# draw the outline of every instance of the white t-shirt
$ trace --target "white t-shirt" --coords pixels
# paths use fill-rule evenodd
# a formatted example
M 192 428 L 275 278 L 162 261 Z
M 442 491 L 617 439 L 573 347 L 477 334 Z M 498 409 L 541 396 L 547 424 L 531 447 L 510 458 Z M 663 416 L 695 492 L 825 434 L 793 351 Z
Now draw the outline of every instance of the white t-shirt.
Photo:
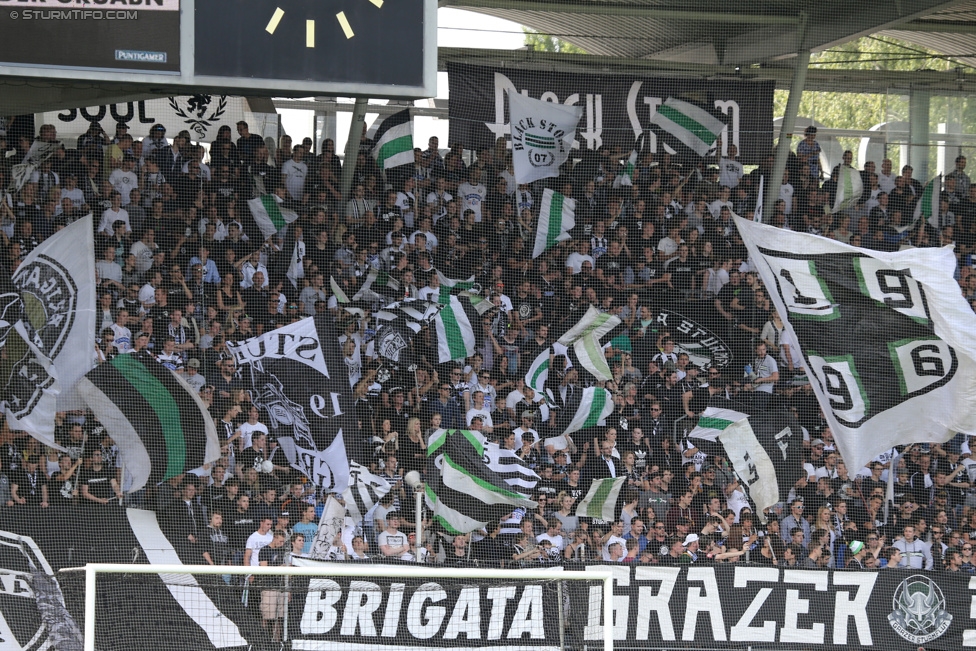
M 126 230 L 131 230 L 128 213 L 125 209 L 120 208 L 117 212 L 110 208 L 103 212 L 101 221 L 98 229 L 98 233 L 102 233 L 110 237 L 114 235 L 114 231 L 113 224 L 117 221 L 124 221 Z
M 458 185 L 458 190 L 461 200 L 461 210 L 462 220 L 465 211 L 469 209 L 474 211 L 476 222 L 481 222 L 482 218 L 481 207 L 487 195 L 487 190 L 485 185 L 481 184 L 474 185 L 470 183 L 466 182 Z
M 589 255 L 585 255 L 578 252 L 572 252 L 566 259 L 565 266 L 570 268 L 573 274 L 577 274 L 581 273 L 582 265 L 584 261 L 590 261 L 591 268 L 595 268 L 595 262 L 593 257 Z
M 744 170 L 743 165 L 738 161 L 733 159 L 721 158 L 719 164 L 719 185 L 731 188 L 736 188 L 744 175 Z
M 790 183 L 781 184 L 778 198 L 785 202 L 784 213 L 789 216 L 792 213 L 793 205 L 794 188 Z
M 407 534 L 401 531 L 394 533 L 384 530 L 378 537 L 378 544 L 381 548 L 386 545 L 392 548 L 396 548 L 404 546 L 408 544 L 407 539 Z M 396 557 L 406 561 L 414 560 L 413 554 L 408 551 Z
M 267 426 L 259 422 L 253 425 L 247 422 L 238 427 L 241 432 L 242 449 L 246 449 L 252 447 L 252 439 L 254 432 L 263 432 L 266 436 L 269 432 Z
M 109 181 L 113 188 L 120 193 L 123 207 L 130 203 L 130 193 L 132 189 L 138 188 L 138 176 L 133 172 L 126 172 L 120 169 L 116 169 L 110 174 Z
M 609 550 L 609 548 L 612 544 L 617 543 L 621 544 L 621 548 L 625 553 L 626 547 L 626 539 L 617 536 L 611 535 L 607 541 L 603 546 L 602 553 L 602 560 L 607 561 L 611 561 Z M 621 562 L 626 553 L 620 559 Z
M 281 171 L 284 178 L 286 188 L 290 196 L 297 201 L 301 201 L 304 194 L 304 187 L 308 171 L 307 165 L 303 162 L 297 162 L 293 160 L 288 160 L 283 163 Z
M 270 544 L 273 540 L 273 532 L 269 530 L 266 534 L 262 534 L 257 530 L 249 536 L 246 543 L 246 549 L 252 550 L 249 566 L 255 567 L 259 566 L 259 554 L 261 549 Z

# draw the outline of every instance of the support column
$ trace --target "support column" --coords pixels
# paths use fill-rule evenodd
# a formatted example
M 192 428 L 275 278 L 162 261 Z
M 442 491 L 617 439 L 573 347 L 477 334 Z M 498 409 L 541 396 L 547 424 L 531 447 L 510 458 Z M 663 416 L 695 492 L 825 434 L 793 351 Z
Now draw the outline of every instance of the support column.
M 811 54 L 809 50 L 801 50 L 797 54 L 794 72 L 776 149 L 773 166 L 770 177 L 765 180 L 766 185 L 763 203 L 763 210 L 762 221 L 766 222 L 772 215 L 775 201 L 779 198 L 779 191 L 788 160 L 795 123 L 806 79 Z
M 353 110 L 348 139 L 346 145 L 341 178 L 341 192 L 344 200 L 348 200 L 351 195 L 351 191 L 363 130 L 368 98 L 356 98 Z
M 929 176 L 929 136 L 930 102 L 931 96 L 930 92 L 912 89 L 909 96 L 909 158 L 908 163 L 913 169 L 913 177 L 923 183 L 927 183 Z
M 322 144 L 326 138 L 336 141 L 337 131 L 337 126 L 336 113 L 334 109 L 326 110 L 316 109 L 314 115 L 314 133 L 313 137 L 315 146 L 315 150 L 318 155 L 322 152 Z M 335 97 L 327 97 L 326 100 L 334 101 Z

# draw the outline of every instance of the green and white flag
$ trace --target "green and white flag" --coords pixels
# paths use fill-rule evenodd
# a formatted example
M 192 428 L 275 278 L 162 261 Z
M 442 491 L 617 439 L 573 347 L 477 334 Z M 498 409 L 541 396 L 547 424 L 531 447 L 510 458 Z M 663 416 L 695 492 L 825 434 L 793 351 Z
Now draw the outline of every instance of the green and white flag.
M 703 157 L 708 154 L 725 127 L 724 123 L 703 108 L 670 96 L 650 118 L 650 122 Z
M 759 517 L 765 522 L 763 510 L 779 502 L 779 485 L 776 468 L 768 453 L 758 439 L 748 415 L 739 411 L 709 406 L 700 417 L 697 427 L 688 435 L 690 439 L 701 439 L 721 444 L 738 477 L 742 480 L 742 485 L 756 505 Z M 775 440 L 777 432 L 771 431 L 767 433 Z M 760 424 L 765 427 L 767 422 L 760 417 Z
M 442 295 L 438 301 L 444 306 L 438 313 L 434 320 L 436 329 L 439 363 L 460 360 L 473 355 L 476 345 L 476 339 L 469 319 L 458 296 L 450 294 Z
M 413 143 L 413 125 L 409 108 L 389 116 L 382 121 L 376 130 L 374 141 L 373 155 L 380 169 L 385 170 L 414 162 Z
M 386 272 L 371 268 L 359 291 L 354 295 L 353 300 L 380 301 L 392 300 L 398 293 L 400 289 L 400 283 Z
M 612 396 L 606 389 L 595 387 L 589 387 L 576 392 L 574 399 L 565 406 L 563 412 L 570 419 L 563 429 L 563 434 L 568 434 L 597 425 L 613 413 L 614 407 Z
M 628 187 L 633 186 L 633 178 L 640 152 L 644 150 L 645 136 L 642 132 L 638 137 L 630 154 L 622 172 L 615 177 L 613 184 L 613 188 Z
M 534 508 L 536 504 L 515 487 L 506 482 L 505 477 L 489 467 L 488 443 L 479 432 L 464 430 L 446 430 L 440 429 L 431 435 L 427 451 L 427 481 L 425 489 L 427 505 L 433 510 L 433 519 L 446 531 L 452 534 L 467 533 L 485 526 L 487 522 L 500 518 L 518 507 Z
M 247 202 L 252 216 L 264 239 L 270 238 L 285 226 L 295 221 L 298 217 L 297 213 L 282 206 L 281 201 L 275 194 L 264 194 Z
M 576 517 L 586 517 L 599 519 L 605 521 L 613 521 L 616 515 L 618 498 L 622 489 L 626 483 L 627 477 L 623 477 L 599 479 L 592 482 L 586 495 L 579 503 L 575 513 Z
M 836 213 L 853 208 L 863 193 L 863 183 L 859 171 L 849 166 L 841 165 L 838 170 L 836 181 L 837 185 L 835 199 L 833 206 L 832 213 Z
M 558 342 L 568 347 L 572 345 L 580 364 L 598 380 L 603 381 L 610 381 L 612 376 L 600 339 L 621 323 L 620 317 L 606 313 L 602 313 L 591 305 L 588 310 L 576 325 L 559 338 Z
M 530 366 L 525 377 L 525 384 L 533 389 L 537 392 L 542 392 L 549 373 L 551 348 L 547 347 L 540 353 Z
M 736 423 L 749 418 L 748 414 L 729 409 L 708 407 L 699 418 L 696 428 L 689 434 L 689 438 L 698 438 L 711 441 L 717 441 L 724 430 Z
M 508 95 L 514 177 L 518 183 L 529 183 L 543 178 L 559 176 L 559 167 L 568 160 L 575 139 L 576 129 L 582 114 L 582 107 L 566 105 L 534 99 L 509 91 Z
M 942 176 L 940 173 L 930 181 L 925 187 L 922 195 L 916 205 L 914 215 L 914 221 L 916 225 L 920 218 L 924 219 L 928 224 L 935 228 L 939 227 L 939 219 L 942 181 Z
M 575 227 L 575 200 L 567 197 L 551 189 L 545 189 L 540 204 L 539 222 L 537 227 L 533 255 L 533 259 L 538 257 L 561 242 L 571 238 L 569 231 Z

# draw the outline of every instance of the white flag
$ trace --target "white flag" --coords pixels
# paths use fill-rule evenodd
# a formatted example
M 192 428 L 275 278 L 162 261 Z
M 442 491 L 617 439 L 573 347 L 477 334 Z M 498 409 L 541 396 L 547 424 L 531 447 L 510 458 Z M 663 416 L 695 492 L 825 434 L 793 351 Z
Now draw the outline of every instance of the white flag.
M 841 165 L 838 170 L 836 182 L 837 186 L 834 204 L 832 209 L 832 213 L 836 213 L 854 207 L 863 194 L 863 183 L 859 171 L 849 166 Z
M 550 189 L 545 189 L 540 204 L 539 225 L 538 223 L 533 253 L 533 258 L 537 258 L 547 250 L 555 246 L 559 242 L 571 239 L 569 231 L 575 227 L 575 200 Z
M 14 293 L 0 296 L 0 346 L 4 351 L 7 364 L 1 377 L 3 406 L 11 428 L 26 431 L 46 445 L 59 448 L 54 439 L 54 423 L 56 411 L 83 407 L 83 403 L 75 403 L 71 389 L 93 365 L 96 315 L 94 248 L 92 219 L 89 215 L 53 235 L 43 242 L 26 257 L 12 277 Z
M 607 313 L 603 313 L 591 306 L 576 325 L 559 338 L 558 342 L 566 346 L 572 345 L 581 365 L 599 381 L 610 381 L 612 376 L 600 339 L 621 323 L 620 317 Z
M 879 454 L 898 444 L 947 441 L 956 432 L 976 434 L 976 317 L 953 278 L 956 261 L 951 248 L 921 248 L 889 253 L 856 248 L 827 238 L 784 230 L 736 218 L 736 225 L 790 335 L 798 342 L 813 388 L 847 466 L 854 473 Z
M 327 498 L 309 554 L 312 558 L 323 559 L 328 558 L 330 549 L 336 541 L 337 535 L 341 533 L 345 524 L 345 507 L 330 494 Z
M 518 183 L 529 183 L 536 180 L 559 176 L 559 167 L 567 161 L 575 138 L 576 128 L 582 115 L 582 107 L 570 106 L 529 98 L 509 91 L 509 107 L 514 175 Z

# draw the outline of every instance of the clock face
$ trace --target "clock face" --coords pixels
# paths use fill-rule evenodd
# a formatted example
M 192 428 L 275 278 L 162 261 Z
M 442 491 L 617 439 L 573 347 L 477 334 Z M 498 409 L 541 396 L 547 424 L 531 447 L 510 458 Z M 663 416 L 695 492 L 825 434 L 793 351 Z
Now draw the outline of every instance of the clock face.
M 196 0 L 195 74 L 200 75 L 258 79 L 419 86 L 423 81 L 423 42 L 424 0 Z

